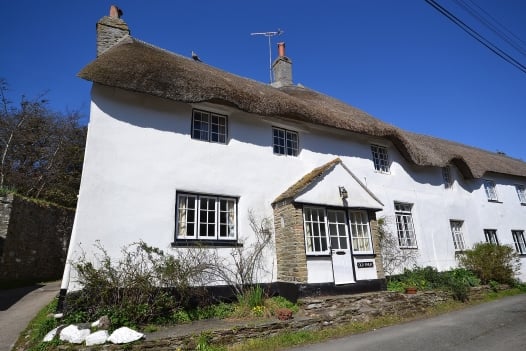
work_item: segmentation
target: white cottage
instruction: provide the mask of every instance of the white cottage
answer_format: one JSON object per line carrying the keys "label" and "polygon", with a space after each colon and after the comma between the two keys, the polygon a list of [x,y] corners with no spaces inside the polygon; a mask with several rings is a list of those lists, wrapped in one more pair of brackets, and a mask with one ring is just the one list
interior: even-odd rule
{"label": "white cottage", "polygon": [[[133,38],[125,22],[114,12],[97,23],[97,58],[81,70],[79,77],[93,82],[90,118],[83,171],[75,222],[69,249],[69,260],[76,260],[80,246],[88,252],[98,240],[111,256],[118,256],[123,246],[140,240],[169,252],[195,246],[227,251],[252,240],[248,215],[250,211],[273,219],[274,251],[265,257],[268,272],[259,277],[260,283],[270,283],[305,293],[324,290],[360,291],[384,288],[385,280],[377,239],[377,218],[386,217],[402,249],[416,251],[419,265],[431,265],[443,270],[456,266],[455,253],[483,240],[514,246],[525,261],[526,199],[526,163],[506,156],[427,136],[410,133],[383,122],[349,105],[310,89],[293,84],[291,60],[285,55],[284,44],[279,43],[279,56],[273,63],[274,83],[269,85],[231,74],[195,60],[172,53]],[[76,288],[69,264],[64,273],[62,292]],[[526,279],[524,266],[519,278]]]}

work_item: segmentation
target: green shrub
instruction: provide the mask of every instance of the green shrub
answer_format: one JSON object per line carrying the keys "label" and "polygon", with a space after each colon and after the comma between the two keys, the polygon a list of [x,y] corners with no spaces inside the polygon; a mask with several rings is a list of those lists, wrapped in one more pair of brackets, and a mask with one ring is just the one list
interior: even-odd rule
{"label": "green shrub", "polygon": [[483,284],[487,284],[492,280],[505,284],[512,284],[515,280],[515,275],[520,268],[520,261],[514,250],[511,246],[503,245],[498,245],[487,243],[478,243],[470,250],[466,250],[458,256],[461,265],[467,269],[474,272]]}
{"label": "green shrub", "polygon": [[403,274],[396,276],[388,277],[387,287],[389,291],[403,292],[406,287],[415,287],[420,290],[438,289],[443,290],[450,291],[455,299],[462,301],[466,301],[469,296],[469,291],[470,287],[479,285],[480,281],[472,272],[464,268],[459,268],[443,272],[439,272],[436,268],[428,266],[429,267],[416,267],[412,269],[406,269]]}
{"label": "green shrub", "polygon": [[122,251],[122,257],[113,261],[101,246],[97,246],[100,252],[95,263],[81,257],[73,266],[77,273],[79,283],[84,287],[80,291],[68,294],[65,301],[65,308],[66,322],[84,322],[97,319],[103,315],[108,315],[114,327],[143,325],[154,322],[163,322],[173,320],[174,312],[179,309],[189,309],[191,299],[203,298],[204,290],[191,288],[193,282],[202,274],[204,269],[198,259],[176,257],[169,255],[165,255],[161,250],[148,246],[143,241],[125,247]]}

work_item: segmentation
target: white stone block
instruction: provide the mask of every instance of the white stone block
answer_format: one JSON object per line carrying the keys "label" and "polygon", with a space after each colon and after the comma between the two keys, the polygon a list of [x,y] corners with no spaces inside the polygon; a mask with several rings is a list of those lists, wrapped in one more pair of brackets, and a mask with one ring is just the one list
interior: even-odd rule
{"label": "white stone block", "polygon": [[139,340],[140,339],[145,335],[143,334],[135,331],[129,328],[126,327],[122,327],[114,331],[108,339],[108,341],[109,341],[115,344],[121,344],[128,343]]}
{"label": "white stone block", "polygon": [[90,335],[90,330],[88,329],[78,329],[78,327],[74,325],[69,325],[60,332],[60,340],[65,341],[70,343],[79,344],[83,343],[88,335]]}
{"label": "white stone block", "polygon": [[85,340],[86,346],[99,345],[104,344],[108,339],[109,335],[108,331],[104,330],[99,330],[87,336]]}
{"label": "white stone block", "polygon": [[58,326],[46,334],[43,340],[43,342],[48,342],[52,341],[57,334],[58,329],[62,327],[63,326]]}

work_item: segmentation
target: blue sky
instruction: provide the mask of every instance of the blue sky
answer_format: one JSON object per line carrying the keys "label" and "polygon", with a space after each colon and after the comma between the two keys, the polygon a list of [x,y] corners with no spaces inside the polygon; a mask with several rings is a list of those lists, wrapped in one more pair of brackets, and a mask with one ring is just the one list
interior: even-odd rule
{"label": "blue sky", "polygon": [[[284,34],[272,40],[273,59],[278,41],[286,41],[286,55],[293,60],[293,81],[337,98],[387,122],[407,130],[459,142],[491,151],[501,151],[510,156],[526,160],[526,74],[493,53],[468,35],[423,0],[275,1],[222,0],[176,1],[103,0],[65,1],[0,0],[0,75],[10,84],[10,99],[18,102],[22,93],[31,99],[46,90],[51,107],[59,111],[80,110],[87,122],[89,114],[90,83],[76,77],[77,72],[95,57],[95,25],[98,19],[108,14],[110,5],[115,4],[124,10],[124,17],[135,37],[179,54],[190,56],[193,49],[205,63],[230,72],[265,83],[269,81],[267,38],[249,33],[284,30]],[[497,37],[459,6],[458,0],[435,0],[526,66],[526,0],[462,0],[468,4],[475,3],[520,39],[512,37],[524,50],[519,52]]]}

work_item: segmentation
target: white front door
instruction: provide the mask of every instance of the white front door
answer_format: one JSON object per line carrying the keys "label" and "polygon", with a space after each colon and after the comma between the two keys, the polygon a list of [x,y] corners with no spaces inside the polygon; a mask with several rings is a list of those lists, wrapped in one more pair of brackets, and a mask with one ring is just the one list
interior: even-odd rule
{"label": "white front door", "polygon": [[327,221],[329,229],[329,233],[334,281],[336,285],[354,283],[354,273],[348,234],[347,224],[345,216],[345,211],[341,210],[327,210]]}

